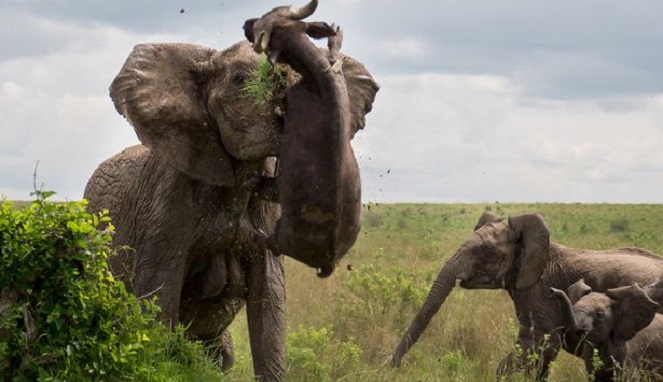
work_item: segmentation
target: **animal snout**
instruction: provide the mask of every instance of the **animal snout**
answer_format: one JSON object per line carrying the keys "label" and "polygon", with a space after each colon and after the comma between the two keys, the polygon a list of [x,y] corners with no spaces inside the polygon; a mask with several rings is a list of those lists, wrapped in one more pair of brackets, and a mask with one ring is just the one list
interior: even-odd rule
{"label": "animal snout", "polygon": [[335,268],[335,264],[333,262],[329,264],[317,269],[316,275],[321,278],[325,278],[331,275],[333,272]]}

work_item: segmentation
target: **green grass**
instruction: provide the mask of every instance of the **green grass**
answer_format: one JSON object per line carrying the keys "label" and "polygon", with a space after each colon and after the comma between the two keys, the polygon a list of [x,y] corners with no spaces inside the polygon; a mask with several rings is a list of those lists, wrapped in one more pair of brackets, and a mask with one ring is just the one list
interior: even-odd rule
{"label": "green grass", "polygon": [[[541,212],[551,229],[551,240],[572,247],[597,249],[635,245],[663,254],[663,205],[561,204],[372,204],[364,209],[364,225],[357,243],[330,278],[318,280],[313,270],[290,259],[286,259],[286,271],[289,360],[289,381],[495,381],[494,371],[502,357],[514,347],[517,324],[514,309],[506,292],[455,289],[415,346],[408,353],[399,369],[393,370],[388,365],[391,354],[420,305],[441,265],[470,234],[481,213],[488,209],[506,216],[529,212]],[[227,376],[230,381],[247,381],[252,375],[245,316],[241,313],[231,327],[236,345],[237,365]],[[550,381],[585,381],[583,361],[564,353],[553,363]],[[314,337],[322,329],[330,331],[324,336],[325,341],[312,341],[307,349],[302,350],[302,330]],[[357,347],[358,359],[344,359],[339,349]],[[313,355],[318,364],[309,362]],[[521,376],[513,380],[529,380]]]}
{"label": "green grass", "polygon": [[[358,241],[330,278],[318,279],[313,270],[291,259],[286,259],[288,334],[287,364],[289,381],[495,381],[494,371],[503,356],[514,348],[517,324],[513,307],[506,292],[455,289],[415,346],[409,351],[400,369],[393,370],[388,365],[389,359],[402,334],[414,316],[441,266],[460,244],[469,237],[480,214],[488,209],[506,216],[529,212],[541,212],[551,229],[551,240],[568,246],[595,249],[635,245],[663,254],[663,205],[559,204],[369,204],[364,208],[364,225]],[[198,357],[199,352],[177,337],[155,336],[153,353],[145,353],[160,370],[151,380],[163,380],[158,376],[169,375],[168,380],[218,380],[219,374]],[[242,311],[230,328],[234,338],[236,365],[222,379],[229,381],[249,381],[253,375],[245,315]],[[586,377],[582,361],[563,352],[553,364],[550,381],[584,381]],[[521,376],[514,381],[528,381]]]}
{"label": "green grass", "polygon": [[280,66],[273,66],[269,61],[266,56],[262,56],[258,66],[250,72],[250,75],[243,88],[243,96],[247,98],[256,105],[262,105],[275,102],[276,100],[284,98],[285,82],[285,70]]}

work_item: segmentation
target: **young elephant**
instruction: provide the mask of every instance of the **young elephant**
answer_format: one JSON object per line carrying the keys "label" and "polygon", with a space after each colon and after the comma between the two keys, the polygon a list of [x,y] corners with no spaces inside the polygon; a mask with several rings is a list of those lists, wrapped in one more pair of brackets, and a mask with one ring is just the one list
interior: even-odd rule
{"label": "young elephant", "polygon": [[[341,29],[322,22],[305,22],[301,20],[313,14],[317,6],[317,0],[313,0],[302,8],[278,7],[259,18],[247,20],[244,26],[245,35],[259,53],[265,52],[273,63],[286,64],[300,76],[294,85],[287,89],[284,133],[278,154],[280,171],[276,181],[278,200],[283,212],[273,235],[263,239],[275,253],[283,253],[318,269],[318,276],[325,277],[332,273],[336,263],[354,245],[360,228],[361,208],[361,185],[358,166],[350,141],[354,135],[348,91],[341,67],[343,59],[339,51],[342,43]],[[328,38],[328,51],[318,49],[309,38]]]}
{"label": "young elephant", "polygon": [[[653,301],[637,283],[627,286],[609,289],[604,293],[594,292],[582,279],[568,288],[568,295],[560,289],[551,288],[551,294],[559,300],[564,319],[564,325],[567,330],[565,337],[567,344],[578,349],[578,354],[584,359],[588,374],[594,375],[595,381],[613,381],[619,370],[634,371],[638,369],[656,372],[663,370],[663,315],[656,313],[659,304]],[[598,366],[595,357],[595,350],[601,362]]]}
{"label": "young elephant", "polygon": [[[540,214],[524,214],[510,217],[506,222],[501,216],[486,211],[479,220],[472,235],[443,266],[434,282],[422,307],[404,333],[392,356],[391,363],[394,367],[399,366],[404,356],[425,330],[428,324],[457,284],[463,289],[502,289],[507,291],[514,305],[519,325],[517,344],[521,351],[509,353],[499,364],[498,373],[502,375],[518,370],[536,373],[536,379],[546,379],[550,364],[555,358],[560,348],[576,355],[576,349],[563,342],[563,318],[556,301],[549,298],[550,287],[565,290],[582,277],[597,292],[635,283],[648,285],[659,280],[663,273],[663,258],[645,249],[629,247],[596,251],[566,247],[550,240],[550,230]],[[538,364],[532,366],[527,357],[536,353]]]}

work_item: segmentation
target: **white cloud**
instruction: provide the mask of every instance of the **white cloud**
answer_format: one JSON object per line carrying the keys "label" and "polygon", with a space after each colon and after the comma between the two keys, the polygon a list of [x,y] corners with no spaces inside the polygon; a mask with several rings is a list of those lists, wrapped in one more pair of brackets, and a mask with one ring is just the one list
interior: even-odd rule
{"label": "white cloud", "polygon": [[[658,18],[660,5],[637,6],[616,2],[590,1],[582,4],[549,2],[544,4],[506,1],[497,6],[491,1],[449,3],[428,1],[404,2],[336,0],[321,4],[316,19],[339,23],[345,31],[344,49],[367,65],[382,86],[365,130],[357,135],[355,146],[361,163],[366,201],[538,201],[661,202],[663,185],[663,77],[659,76],[663,54],[655,49],[663,31]],[[39,178],[63,197],[79,199],[89,175],[101,161],[137,141],[133,130],[116,112],[108,96],[108,86],[136,43],[179,40],[222,48],[242,38],[242,19],[265,13],[264,4],[204,3],[188,7],[183,15],[175,2],[158,6],[123,2],[88,5],[85,1],[41,4],[16,1],[0,5],[0,134],[0,192],[11,198],[28,198],[35,161],[40,159]]]}
{"label": "white cloud", "polygon": [[400,39],[390,40],[385,40],[379,43],[373,50],[383,57],[390,59],[396,58],[401,60],[414,62],[426,59],[427,53],[427,49],[424,42],[413,37],[405,37]]}
{"label": "white cloud", "polygon": [[379,93],[374,116],[369,116],[369,124],[356,144],[364,171],[365,200],[390,201],[404,200],[419,201],[551,201],[574,202],[604,201],[623,202],[654,202],[660,200],[659,190],[663,189],[663,177],[655,175],[663,172],[663,133],[658,117],[663,111],[660,96],[648,98],[638,97],[628,102],[635,106],[617,113],[606,110],[599,101],[567,101],[533,100],[522,102],[523,92],[514,82],[502,77],[463,76],[420,74],[381,78],[384,91]]}

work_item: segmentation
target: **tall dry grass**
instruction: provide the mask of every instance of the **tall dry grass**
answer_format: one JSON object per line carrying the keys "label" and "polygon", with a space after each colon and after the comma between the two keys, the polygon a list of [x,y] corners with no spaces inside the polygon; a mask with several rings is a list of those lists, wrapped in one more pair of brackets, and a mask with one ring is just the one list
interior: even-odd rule
{"label": "tall dry grass", "polygon": [[[364,209],[364,225],[358,242],[331,277],[318,280],[313,270],[291,259],[286,259],[289,381],[495,381],[495,370],[501,358],[514,348],[517,326],[514,309],[505,291],[455,289],[420,339],[408,353],[399,369],[391,369],[388,364],[392,352],[418,309],[441,265],[470,234],[481,213],[487,209],[506,215],[540,211],[552,229],[552,240],[573,247],[598,249],[630,245],[642,246],[663,255],[663,205],[555,204],[372,204]],[[236,345],[237,365],[227,376],[229,380],[245,381],[252,377],[245,318],[242,314],[231,327]],[[552,366],[550,381],[582,381],[587,379],[582,361],[567,354],[561,354]],[[516,376],[513,380],[530,380],[524,376]]]}

